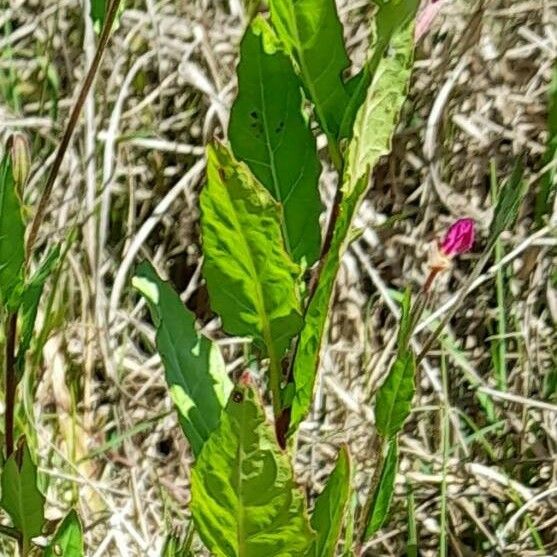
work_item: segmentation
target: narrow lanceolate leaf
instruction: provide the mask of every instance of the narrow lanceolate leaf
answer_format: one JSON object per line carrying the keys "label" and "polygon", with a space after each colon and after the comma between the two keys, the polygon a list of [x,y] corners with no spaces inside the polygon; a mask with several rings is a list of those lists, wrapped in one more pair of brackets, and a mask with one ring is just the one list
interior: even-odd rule
{"label": "narrow lanceolate leaf", "polygon": [[23,279],[24,251],[24,235],[25,231],[20,202],[13,177],[10,157],[6,154],[0,163],[0,304],[13,309],[17,306]]}
{"label": "narrow lanceolate leaf", "polygon": [[401,315],[397,340],[397,353],[396,358],[386,378],[377,393],[375,409],[376,427],[380,435],[386,438],[393,438],[402,427],[411,410],[411,404],[415,389],[414,377],[415,373],[415,366],[414,355],[408,347],[412,326],[412,313],[410,291],[407,289],[403,296],[401,306]]}
{"label": "narrow lanceolate leaf", "polygon": [[351,239],[351,222],[368,187],[370,173],[380,157],[389,152],[399,113],[405,98],[410,74],[413,48],[412,21],[395,33],[391,41],[392,47],[380,61],[367,93],[366,99],[358,113],[354,129],[354,135],[348,147],[348,158],[343,187],[344,194],[330,249],[324,261],[318,286],[307,311],[306,318],[294,364],[295,394],[292,407],[290,432],[294,431],[309,409],[311,403],[322,343],[327,324],[328,309],[341,259]]}
{"label": "narrow lanceolate leaf", "polygon": [[254,179],[246,166],[236,161],[224,146],[215,145],[208,148],[208,182],[201,195],[201,221],[204,257],[203,270],[209,291],[212,308],[221,316],[223,327],[229,334],[253,337],[259,345],[265,348],[271,360],[278,361],[284,353],[292,338],[299,330],[302,320],[296,286],[299,269],[290,259],[284,248],[280,226],[281,215],[279,206],[264,187]]}
{"label": "narrow lanceolate leaf", "polygon": [[335,0],[269,0],[272,21],[282,42],[296,63],[309,98],[314,104],[317,117],[323,130],[329,138],[336,139],[348,98],[341,75],[350,65],[343,38],[343,30],[336,11]]}
{"label": "narrow lanceolate leaf", "polygon": [[488,246],[492,247],[501,233],[510,227],[516,219],[523,199],[526,193],[528,186],[527,181],[523,180],[524,168],[522,160],[520,158],[516,160],[512,173],[499,192],[498,198],[490,228],[488,242]]}
{"label": "narrow lanceolate leaf", "polygon": [[302,494],[294,484],[293,473],[288,455],[282,452],[277,445],[272,428],[266,421],[262,407],[251,387],[242,384],[234,388],[219,426],[206,444],[192,471],[191,480],[191,510],[197,531],[210,552],[218,557],[268,557],[292,555],[301,556],[306,555],[314,537],[309,526]]}
{"label": "narrow lanceolate leaf", "polygon": [[398,462],[398,444],[396,438],[390,441],[378,484],[375,491],[369,515],[365,532],[365,539],[369,538],[382,527],[386,520],[394,491],[394,487]]}
{"label": "narrow lanceolate leaf", "polygon": [[419,5],[419,0],[376,0],[377,8],[373,23],[372,37],[373,37],[369,58],[361,71],[346,83],[346,89],[350,98],[345,110],[338,138],[351,138],[355,117],[366,96],[369,85],[374,76],[378,66],[393,38],[400,29],[404,29],[415,16]]}
{"label": "narrow lanceolate leaf", "polygon": [[357,114],[354,125],[353,136],[348,148],[346,169],[343,184],[344,194],[350,196],[357,192],[358,181],[371,171],[381,156],[388,154],[391,146],[391,140],[404,100],[411,72],[413,49],[413,19],[392,35],[390,43],[392,51],[380,61],[374,74],[364,102]]}
{"label": "narrow lanceolate leaf", "polygon": [[341,447],[337,462],[324,490],[317,498],[311,520],[311,525],[316,533],[316,540],[309,554],[312,557],[333,557],[338,543],[351,491],[350,486],[351,479],[349,454],[346,447]]}
{"label": "narrow lanceolate leaf", "polygon": [[49,252],[34,275],[24,287],[21,298],[21,322],[20,339],[17,356],[17,369],[20,376],[23,374],[25,359],[25,355],[31,344],[39,304],[46,280],[48,279],[59,260],[60,254],[60,250],[57,246]]}
{"label": "narrow lanceolate leaf", "polygon": [[287,56],[277,49],[276,40],[266,22],[257,18],[246,32],[241,45],[241,56],[237,71],[238,75],[238,95],[231,111],[229,134],[232,149],[236,157],[247,164],[254,175],[283,207],[284,219],[282,227],[286,249],[296,261],[306,260],[307,265],[313,264],[319,255],[321,239],[319,216],[322,209],[318,187],[320,164],[317,157],[315,139],[302,112],[302,97],[299,81]]}
{"label": "narrow lanceolate leaf", "polygon": [[23,554],[26,555],[31,543],[31,539],[41,534],[44,520],[44,507],[45,499],[37,486],[37,469],[32,459],[26,442],[22,440],[15,451],[5,463],[1,479],[2,494],[0,504],[10,517],[14,527],[22,534]]}
{"label": "narrow lanceolate leaf", "polygon": [[75,510],[71,510],[57,529],[52,541],[45,550],[44,557],[83,557],[84,553],[82,527],[78,516]]}
{"label": "narrow lanceolate leaf", "polygon": [[144,262],[139,265],[132,283],[148,301],[153,319],[157,330],[156,342],[165,370],[166,381],[169,386],[172,399],[177,408],[181,426],[192,447],[193,452],[197,456],[212,432],[217,428],[223,408],[231,388],[231,383],[226,373],[223,359],[217,346],[196,331],[194,316],[185,308],[178,295],[169,284],[161,279],[149,263]]}
{"label": "narrow lanceolate leaf", "polygon": [[414,379],[415,369],[414,355],[407,350],[403,355],[397,357],[387,377],[377,393],[375,411],[377,431],[384,437],[390,438],[400,431],[411,410],[411,404],[415,389]]}

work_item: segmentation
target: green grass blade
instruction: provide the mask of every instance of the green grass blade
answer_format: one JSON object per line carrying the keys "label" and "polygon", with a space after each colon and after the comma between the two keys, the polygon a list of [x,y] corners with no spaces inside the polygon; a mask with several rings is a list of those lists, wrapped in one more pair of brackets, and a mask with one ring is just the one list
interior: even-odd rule
{"label": "green grass blade", "polygon": [[376,426],[379,433],[386,438],[390,438],[396,435],[401,429],[410,412],[412,399],[415,391],[414,377],[415,371],[414,355],[409,352],[397,358],[386,379],[377,393],[375,409]]}
{"label": "green grass blade", "polygon": [[490,226],[488,241],[486,251],[490,251],[501,233],[509,228],[517,218],[520,207],[527,190],[528,185],[527,181],[523,179],[524,167],[522,159],[518,158],[515,163],[512,174],[502,187],[498,195],[497,203],[495,207],[493,219]]}
{"label": "green grass blade", "polygon": [[226,373],[223,359],[217,346],[196,331],[194,316],[184,306],[178,295],[169,284],[161,279],[149,263],[144,262],[138,266],[133,282],[134,287],[145,297],[149,304],[153,320],[157,329],[156,342],[165,370],[165,375],[172,399],[178,410],[181,427],[189,441],[195,456],[199,454],[204,444],[218,425],[223,407],[231,388],[231,383]]}
{"label": "green grass blade", "polygon": [[276,40],[267,24],[261,19],[256,19],[246,32],[242,41],[240,62],[237,69],[238,77],[238,95],[232,107],[228,134],[234,155],[240,160],[246,163],[254,175],[276,200],[282,204],[284,217],[282,227],[286,248],[296,262],[304,258],[309,266],[314,263],[320,253],[321,235],[319,218],[322,208],[318,187],[319,176],[321,169],[317,156],[315,139],[302,112],[302,97],[299,81],[287,56],[277,48]]}
{"label": "green grass blade", "polygon": [[211,553],[219,557],[269,557],[289,555],[305,555],[314,539],[307,518],[303,495],[295,485],[289,456],[280,450],[275,440],[273,430],[267,422],[261,405],[254,391],[249,386],[239,385],[234,388],[218,428],[206,444],[192,471],[191,480],[191,510],[199,535]]}

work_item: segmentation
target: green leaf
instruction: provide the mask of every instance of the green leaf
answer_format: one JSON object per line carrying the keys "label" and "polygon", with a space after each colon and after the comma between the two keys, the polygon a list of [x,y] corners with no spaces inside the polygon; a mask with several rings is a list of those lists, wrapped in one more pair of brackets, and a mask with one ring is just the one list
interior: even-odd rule
{"label": "green leaf", "polygon": [[[103,28],[110,2],[109,0],[91,0],[90,9],[90,16],[93,23],[94,29],[97,34],[100,34]],[[120,2],[117,15],[114,26],[116,28],[119,24],[119,18],[125,8],[125,0],[114,0]]]}
{"label": "green leaf", "polygon": [[269,0],[272,21],[280,38],[297,65],[306,91],[314,105],[317,117],[323,130],[330,139],[335,140],[338,134],[343,114],[348,98],[341,75],[350,65],[343,38],[343,30],[337,14],[334,0]]}
{"label": "green leaf", "polygon": [[379,434],[389,439],[395,436],[402,427],[411,409],[411,404],[415,389],[414,379],[415,371],[415,362],[413,354],[408,347],[413,325],[413,317],[410,291],[408,288],[402,297],[401,312],[397,342],[397,353],[395,361],[386,378],[377,393],[375,407],[376,427]]}
{"label": "green leaf", "polygon": [[60,253],[60,248],[56,247],[50,251],[36,272],[25,286],[21,298],[21,322],[20,339],[17,356],[17,368],[20,378],[23,373],[25,361],[25,355],[31,344],[32,337],[36,320],[39,304],[46,281],[59,261]]}
{"label": "green leaf", "polygon": [[12,520],[13,526],[22,534],[23,554],[26,555],[30,546],[31,539],[41,534],[44,520],[44,507],[45,499],[37,486],[37,469],[32,459],[26,441],[22,440],[13,454],[9,457],[4,466],[1,479],[2,495],[0,504]]}
{"label": "green leaf", "polygon": [[355,117],[365,98],[367,90],[380,62],[391,43],[392,38],[398,30],[407,26],[415,17],[419,4],[419,0],[392,0],[388,1],[376,0],[377,8],[373,24],[373,38],[369,58],[361,71],[346,83],[346,89],[350,97],[344,113],[338,139],[351,138]]}
{"label": "green leaf", "polygon": [[527,181],[523,179],[524,167],[522,159],[518,158],[515,163],[512,173],[499,192],[497,204],[495,208],[493,219],[490,226],[488,241],[488,250],[492,247],[501,233],[509,228],[513,224],[517,217],[523,199],[527,191],[528,187]]}
{"label": "green leaf", "polygon": [[0,163],[0,305],[5,305],[11,310],[16,309],[23,281],[23,270],[25,257],[24,252],[24,236],[25,230],[20,201],[16,188],[12,172],[11,158],[6,154]]}
{"label": "green leaf", "polygon": [[45,550],[44,557],[83,557],[84,553],[82,527],[78,516],[75,510],[71,510],[64,519],[58,528],[54,536],[52,541]]}
{"label": "green leaf", "polygon": [[381,528],[386,520],[394,491],[394,486],[398,462],[398,444],[396,438],[390,441],[386,456],[383,465],[379,482],[376,488],[365,533],[365,540],[370,537]]}
{"label": "green leaf", "polygon": [[191,510],[197,531],[210,552],[218,557],[263,557],[305,555],[314,539],[307,519],[303,495],[295,485],[289,456],[278,448],[273,430],[267,422],[260,403],[251,387],[241,384],[234,388],[219,426],[206,444],[192,471],[191,480]]}
{"label": "green leaf", "polygon": [[333,557],[338,543],[350,494],[350,483],[351,479],[349,454],[347,449],[344,445],[340,450],[335,468],[328,480],[326,487],[317,498],[311,520],[311,525],[317,536],[316,540],[310,552],[311,557]]}
{"label": "green leaf", "polygon": [[376,425],[379,434],[387,438],[393,437],[402,427],[411,410],[411,404],[415,389],[414,379],[415,369],[414,355],[410,352],[397,357],[386,379],[379,389],[377,394],[375,407]]}
{"label": "green leaf", "polygon": [[411,293],[408,287],[404,292],[401,301],[401,310],[399,328],[397,338],[397,353],[401,356],[405,354],[410,340],[413,324],[413,319],[411,301]]}
{"label": "green leaf", "polygon": [[308,411],[311,404],[322,344],[327,325],[328,311],[341,259],[352,238],[351,227],[352,220],[367,190],[371,171],[381,156],[389,152],[399,113],[406,96],[412,60],[413,46],[413,25],[410,21],[407,26],[396,32],[391,42],[392,47],[380,61],[368,91],[366,99],[359,111],[354,128],[355,132],[348,148],[348,162],[343,185],[343,199],[339,208],[339,214],[329,252],[325,258],[317,288],[306,313],[305,325],[302,329],[293,368],[296,391],[292,406],[290,434],[295,430]]}
{"label": "green leaf", "polygon": [[98,32],[102,29],[107,9],[108,4],[108,0],[90,0],[90,14],[96,30]]}
{"label": "green leaf", "polygon": [[284,248],[280,228],[280,207],[267,191],[254,179],[245,165],[236,161],[224,146],[215,145],[208,148],[208,182],[201,195],[201,221],[204,257],[203,269],[213,309],[221,316],[223,327],[229,334],[254,337],[258,345],[265,347],[271,360],[275,362],[279,361],[294,335],[299,331],[302,322],[300,306],[296,285],[301,270],[290,259]]}
{"label": "green leaf", "polygon": [[166,381],[169,386],[172,399],[178,410],[181,427],[189,441],[195,456],[199,455],[200,451],[212,432],[217,428],[223,408],[231,388],[231,383],[226,373],[223,359],[218,347],[208,339],[196,331],[194,316],[185,308],[179,296],[168,283],[162,280],[149,262],[143,262],[138,267],[133,282],[134,287],[145,297],[149,304],[153,320],[157,329],[156,342],[165,370]]}
{"label": "green leaf", "polygon": [[302,97],[298,79],[288,58],[276,46],[272,32],[264,20],[258,18],[246,32],[241,45],[241,56],[237,71],[238,75],[238,95],[231,110],[229,134],[232,149],[237,159],[246,163],[254,175],[283,206],[284,218],[282,229],[287,250],[296,261],[306,260],[307,265],[313,264],[319,255],[321,240],[319,218],[322,208],[318,187],[320,164],[317,157],[315,139],[302,113]]}
{"label": "green leaf", "polygon": [[391,146],[391,140],[406,94],[412,67],[413,51],[413,18],[407,24],[396,31],[391,38],[391,48],[386,57],[381,58],[367,92],[366,98],[359,110],[354,123],[353,136],[348,148],[346,169],[343,184],[344,193],[350,195],[354,192],[359,180],[370,172],[381,157],[389,153]]}

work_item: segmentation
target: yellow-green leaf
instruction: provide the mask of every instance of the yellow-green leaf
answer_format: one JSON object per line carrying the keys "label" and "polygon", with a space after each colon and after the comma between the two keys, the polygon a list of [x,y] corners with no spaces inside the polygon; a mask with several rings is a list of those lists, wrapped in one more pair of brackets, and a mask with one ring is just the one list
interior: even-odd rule
{"label": "yellow-green leaf", "polygon": [[192,471],[191,480],[191,510],[197,531],[210,552],[218,557],[265,557],[304,556],[315,538],[308,523],[303,495],[295,485],[289,456],[280,450],[275,439],[273,430],[267,422],[260,402],[252,388],[242,384],[234,387],[219,426],[205,445]]}
{"label": "yellow-green leaf", "polygon": [[253,337],[259,346],[264,348],[272,361],[279,362],[294,335],[299,331],[302,322],[300,304],[296,284],[300,271],[285,251],[280,226],[280,207],[263,186],[255,180],[245,165],[237,162],[225,146],[215,145],[208,148],[208,182],[201,195],[201,221],[204,258],[203,273],[207,282],[212,308],[221,316],[223,327],[229,334]]}

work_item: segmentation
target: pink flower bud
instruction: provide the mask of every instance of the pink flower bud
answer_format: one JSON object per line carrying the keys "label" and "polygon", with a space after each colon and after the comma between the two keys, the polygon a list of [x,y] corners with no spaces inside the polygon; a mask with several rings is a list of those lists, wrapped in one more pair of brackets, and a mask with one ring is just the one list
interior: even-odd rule
{"label": "pink flower bud", "polygon": [[440,249],[444,256],[449,257],[449,258],[469,251],[472,247],[474,243],[475,233],[475,223],[473,219],[469,218],[463,218],[456,221],[448,230],[441,244]]}

